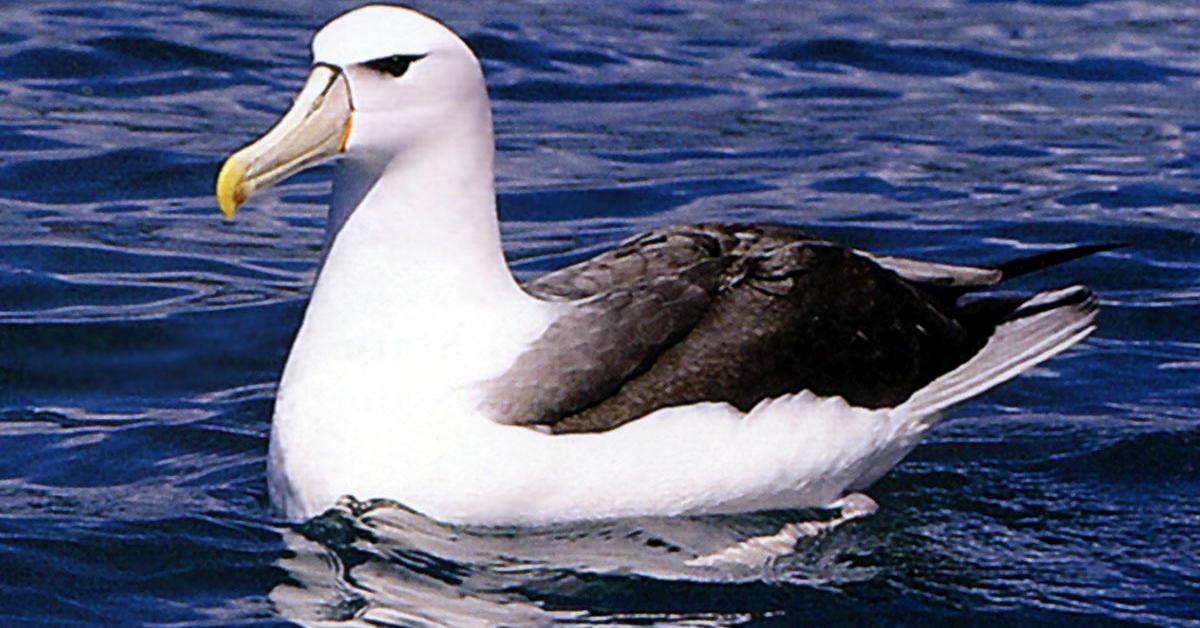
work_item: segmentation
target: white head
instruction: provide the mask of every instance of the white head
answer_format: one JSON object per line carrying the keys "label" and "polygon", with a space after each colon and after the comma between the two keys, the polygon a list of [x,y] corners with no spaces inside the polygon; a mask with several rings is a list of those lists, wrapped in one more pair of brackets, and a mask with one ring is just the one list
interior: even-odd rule
{"label": "white head", "polygon": [[411,9],[386,5],[368,5],[338,16],[317,32],[312,43],[314,68],[289,112],[266,135],[229,157],[217,180],[217,198],[227,218],[254,193],[304,168],[338,156],[364,165],[377,173],[394,163],[435,158],[439,146],[455,144],[459,151],[485,152],[488,170],[491,162],[491,119],[484,80],[478,60],[464,42],[444,24]]}

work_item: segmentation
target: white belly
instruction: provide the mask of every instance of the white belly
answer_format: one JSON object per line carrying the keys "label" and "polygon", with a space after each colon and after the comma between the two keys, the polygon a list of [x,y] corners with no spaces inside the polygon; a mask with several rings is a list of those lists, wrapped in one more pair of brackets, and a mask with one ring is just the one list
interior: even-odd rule
{"label": "white belly", "polygon": [[[361,403],[363,391],[344,386],[343,411],[322,427],[294,422],[298,416],[316,416],[284,399],[280,406],[271,451],[273,496],[289,517],[306,518],[321,512],[344,494],[361,499],[390,498],[439,520],[480,524],[532,524],[631,516],[666,516],[826,505],[863,479],[879,477],[914,446],[924,430],[919,423],[889,413],[851,408],[839,399],[819,399],[807,394],[783,398],[744,415],[726,404],[704,404],[663,410],[607,433],[555,435],[494,423],[461,401],[447,398],[403,401],[390,394],[388,403]],[[355,407],[355,417],[344,414],[347,407]]]}

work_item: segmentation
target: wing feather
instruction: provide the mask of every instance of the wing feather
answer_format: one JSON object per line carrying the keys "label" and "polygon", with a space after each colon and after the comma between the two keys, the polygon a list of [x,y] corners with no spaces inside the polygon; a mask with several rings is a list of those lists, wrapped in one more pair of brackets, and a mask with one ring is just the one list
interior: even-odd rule
{"label": "wing feather", "polygon": [[607,431],[665,407],[723,401],[745,411],[765,399],[806,390],[822,396],[840,396],[853,405],[874,408],[897,405],[927,384],[975,356],[1021,300],[994,298],[959,305],[958,297],[1014,276],[1113,247],[1092,245],[1039,254],[990,268],[945,264],[869,254],[821,240],[793,227],[701,224],[655,230],[629,240],[589,260],[547,274],[524,285],[534,297],[564,303],[566,312],[501,376],[484,384],[484,406],[493,419],[508,424],[541,427],[555,433]]}

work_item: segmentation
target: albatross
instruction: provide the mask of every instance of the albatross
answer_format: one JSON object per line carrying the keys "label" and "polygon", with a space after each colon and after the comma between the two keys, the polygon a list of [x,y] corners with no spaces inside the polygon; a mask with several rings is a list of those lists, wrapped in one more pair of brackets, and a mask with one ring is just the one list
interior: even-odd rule
{"label": "albatross", "polygon": [[1076,246],[983,268],[869,254],[780,225],[704,224],[665,227],[627,240],[605,253],[522,284],[513,277],[503,253],[495,202],[493,125],[481,64],[468,46],[445,25],[411,9],[371,4],[343,14],[322,27],[312,39],[313,67],[292,107],[268,133],[229,157],[217,177],[217,202],[227,219],[256,192],[311,165],[338,157],[324,252],[315,287],[279,383],[269,443],[268,482],[273,505],[290,519],[314,517],[346,495],[394,500],[440,521],[486,525],[525,525],[634,516],[675,516],[802,508],[875,510],[865,490],[909,453],[949,407],[1010,379],[1080,341],[1093,330],[1098,299],[1079,284],[1017,297],[970,296],[1010,278],[1108,248],[1104,245]]}

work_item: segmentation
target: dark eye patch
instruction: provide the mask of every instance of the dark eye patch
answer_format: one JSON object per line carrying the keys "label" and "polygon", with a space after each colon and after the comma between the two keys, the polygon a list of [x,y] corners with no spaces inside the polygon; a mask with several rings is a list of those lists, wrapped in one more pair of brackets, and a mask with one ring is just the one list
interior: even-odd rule
{"label": "dark eye patch", "polygon": [[413,62],[423,59],[425,55],[407,55],[399,54],[368,61],[362,64],[366,67],[374,71],[387,74],[396,77],[402,76]]}

